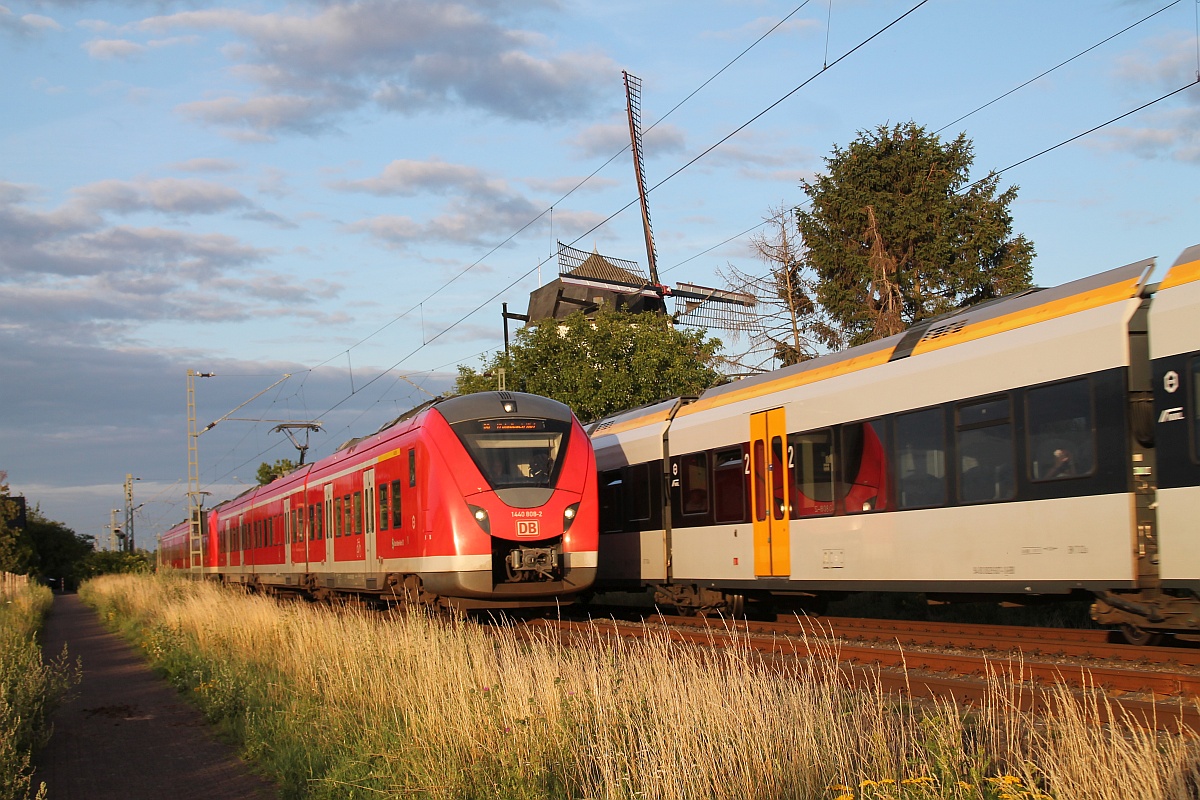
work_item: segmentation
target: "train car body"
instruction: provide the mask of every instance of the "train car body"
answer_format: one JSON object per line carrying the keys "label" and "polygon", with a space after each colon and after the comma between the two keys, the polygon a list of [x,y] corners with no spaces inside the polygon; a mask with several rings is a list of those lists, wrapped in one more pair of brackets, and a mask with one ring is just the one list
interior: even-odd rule
{"label": "train car body", "polygon": [[[339,593],[412,600],[461,607],[516,607],[566,602],[593,583],[597,560],[597,508],[594,458],[588,437],[567,406],[545,398],[519,393],[487,392],[436,401],[384,427],[376,434],[348,443],[334,454],[209,510],[201,540],[202,557],[191,568],[210,578],[274,590],[304,591],[318,596]],[[185,524],[163,535],[162,550],[170,564],[188,566],[182,545],[189,535]]]}
{"label": "train car body", "polygon": [[744,599],[815,596],[846,591],[917,591],[946,595],[1028,596],[1086,592],[1096,596],[1096,618],[1138,630],[1200,631],[1200,546],[1194,531],[1200,503],[1196,424],[1200,337],[1200,272],[1194,247],[1157,290],[1149,284],[1152,259],[1050,289],[1025,292],[918,324],[903,334],[683,398],[619,414],[590,426],[600,474],[601,532],[600,586],[615,588],[653,587],[658,601],[682,608],[740,610]]}

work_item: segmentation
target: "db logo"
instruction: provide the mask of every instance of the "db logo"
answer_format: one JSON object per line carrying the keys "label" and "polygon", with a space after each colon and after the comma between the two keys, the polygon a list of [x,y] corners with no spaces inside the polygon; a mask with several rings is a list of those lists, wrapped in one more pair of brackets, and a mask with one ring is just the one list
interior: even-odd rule
{"label": "db logo", "polygon": [[540,533],[538,520],[517,520],[517,536],[536,536]]}

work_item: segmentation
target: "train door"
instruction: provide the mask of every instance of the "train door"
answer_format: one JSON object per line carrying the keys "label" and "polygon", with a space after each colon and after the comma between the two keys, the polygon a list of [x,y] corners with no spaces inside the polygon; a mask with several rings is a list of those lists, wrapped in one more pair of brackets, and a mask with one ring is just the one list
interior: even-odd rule
{"label": "train door", "polygon": [[325,538],[325,561],[327,568],[332,569],[334,558],[334,553],[333,549],[334,541],[334,488],[332,482],[324,486],[324,506],[325,524],[324,528]]}
{"label": "train door", "polygon": [[365,543],[365,563],[367,571],[372,571],[376,568],[377,536],[377,529],[378,509],[375,497],[376,490],[374,469],[367,469],[363,475],[363,519]]}
{"label": "train door", "polygon": [[294,562],[292,548],[295,534],[291,512],[291,498],[283,498],[284,534],[285,544],[284,548],[285,556],[284,566],[288,567],[292,566]]}
{"label": "train door", "polygon": [[750,450],[746,467],[750,476],[754,543],[755,575],[761,577],[788,576],[790,572],[789,490],[786,429],[784,409],[779,408],[751,414]]}

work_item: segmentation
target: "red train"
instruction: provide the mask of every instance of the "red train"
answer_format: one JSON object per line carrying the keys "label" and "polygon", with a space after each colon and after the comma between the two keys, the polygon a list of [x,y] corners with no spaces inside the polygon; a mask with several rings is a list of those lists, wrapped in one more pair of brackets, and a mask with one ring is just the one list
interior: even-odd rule
{"label": "red train", "polygon": [[161,536],[160,559],[163,565],[250,587],[301,592],[317,597],[342,594],[470,608],[534,606],[562,602],[593,585],[597,566],[598,512],[595,460],[590,440],[568,406],[539,396],[506,392],[486,392],[433,401],[399,418],[371,436],[349,442],[336,453],[207,511],[201,527],[200,554],[189,560],[189,525],[183,522]]}

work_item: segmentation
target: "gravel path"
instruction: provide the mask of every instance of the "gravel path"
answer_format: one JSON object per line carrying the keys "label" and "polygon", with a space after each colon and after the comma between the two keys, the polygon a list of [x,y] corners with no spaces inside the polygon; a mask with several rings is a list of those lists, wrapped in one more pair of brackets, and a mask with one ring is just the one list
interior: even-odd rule
{"label": "gravel path", "polygon": [[99,623],[94,612],[72,594],[59,594],[47,619],[43,638],[45,653],[58,654],[66,643],[71,659],[82,659],[82,681],[53,717],[54,731],[50,744],[35,757],[34,787],[45,781],[49,800],[89,800],[161,798],[168,800],[228,800],[279,798],[278,789],[268,781],[254,775],[232,747],[219,741],[196,709],[187,704],[171,686],[154,674],[134,649]]}

